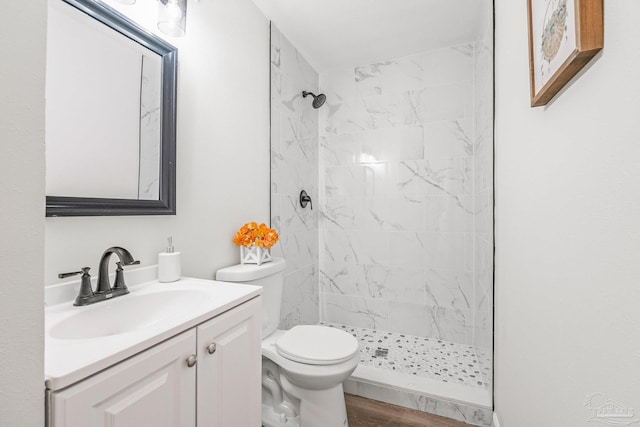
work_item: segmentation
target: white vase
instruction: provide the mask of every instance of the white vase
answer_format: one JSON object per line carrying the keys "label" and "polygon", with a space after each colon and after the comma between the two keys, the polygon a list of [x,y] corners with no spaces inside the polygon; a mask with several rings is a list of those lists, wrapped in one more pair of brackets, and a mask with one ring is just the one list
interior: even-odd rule
{"label": "white vase", "polygon": [[260,265],[263,263],[270,262],[272,259],[271,255],[270,250],[253,245],[248,247],[240,246],[240,254],[241,264],[255,264]]}

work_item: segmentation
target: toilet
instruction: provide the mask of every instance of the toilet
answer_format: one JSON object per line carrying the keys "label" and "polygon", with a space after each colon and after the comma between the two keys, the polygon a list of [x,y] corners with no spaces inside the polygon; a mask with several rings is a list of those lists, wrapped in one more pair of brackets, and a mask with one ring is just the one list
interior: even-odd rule
{"label": "toilet", "polygon": [[282,295],[285,259],[275,258],[270,262],[260,265],[250,264],[236,265],[216,271],[216,280],[263,286],[262,351],[262,423],[264,427],[348,427],[342,382],[350,376],[357,366],[360,359],[358,340],[346,331],[320,325],[299,325],[287,330],[278,330]]}

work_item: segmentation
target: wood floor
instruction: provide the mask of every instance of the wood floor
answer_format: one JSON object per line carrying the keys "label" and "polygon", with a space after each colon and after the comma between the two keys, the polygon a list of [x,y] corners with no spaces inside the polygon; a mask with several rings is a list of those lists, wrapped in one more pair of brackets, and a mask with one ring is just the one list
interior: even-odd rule
{"label": "wood floor", "polygon": [[349,425],[349,427],[469,427],[469,424],[430,414],[385,403],[348,394],[345,394]]}

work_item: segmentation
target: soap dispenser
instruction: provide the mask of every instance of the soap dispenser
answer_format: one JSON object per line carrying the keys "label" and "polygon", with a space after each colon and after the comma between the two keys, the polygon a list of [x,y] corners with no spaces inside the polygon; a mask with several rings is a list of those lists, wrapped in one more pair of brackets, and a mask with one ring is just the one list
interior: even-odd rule
{"label": "soap dispenser", "polygon": [[180,252],[175,252],[172,242],[172,237],[168,237],[168,246],[166,252],[159,253],[158,258],[158,280],[163,283],[176,281],[180,278],[181,272]]}

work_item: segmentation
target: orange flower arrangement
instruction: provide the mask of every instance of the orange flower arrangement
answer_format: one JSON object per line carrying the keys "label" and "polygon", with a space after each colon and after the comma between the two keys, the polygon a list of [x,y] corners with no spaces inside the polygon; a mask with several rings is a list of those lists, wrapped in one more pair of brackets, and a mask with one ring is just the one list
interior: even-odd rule
{"label": "orange flower arrangement", "polygon": [[266,249],[270,249],[277,242],[279,237],[276,230],[268,227],[264,223],[258,224],[255,222],[250,222],[241,227],[233,238],[233,243],[237,246],[242,246],[249,247],[253,245]]}

